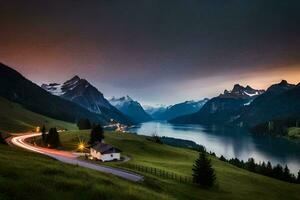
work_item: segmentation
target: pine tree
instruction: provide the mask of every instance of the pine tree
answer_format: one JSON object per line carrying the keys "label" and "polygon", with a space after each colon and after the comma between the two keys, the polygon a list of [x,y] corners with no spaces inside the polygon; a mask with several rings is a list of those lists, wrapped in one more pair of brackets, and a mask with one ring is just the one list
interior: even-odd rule
{"label": "pine tree", "polygon": [[247,164],[247,169],[250,171],[255,172],[256,171],[256,167],[255,160],[253,158],[249,158]]}
{"label": "pine tree", "polygon": [[290,181],[291,180],[291,176],[290,171],[287,165],[286,164],[283,172],[283,177],[285,181]]}
{"label": "pine tree", "polygon": [[202,152],[199,153],[199,158],[196,160],[192,170],[193,170],[193,182],[202,186],[205,186],[212,187],[216,179],[215,173],[213,167],[212,169],[211,161],[212,160],[208,159],[206,153]]}
{"label": "pine tree", "polygon": [[44,145],[46,141],[46,129],[44,124],[41,130],[42,134],[42,141]]}
{"label": "pine tree", "polygon": [[222,155],[220,155],[222,156],[218,159],[225,162],[227,161],[225,157]]}
{"label": "pine tree", "polygon": [[89,144],[92,145],[98,142],[102,142],[102,141],[104,138],[104,134],[102,126],[98,124],[99,125],[97,125],[91,130]]}
{"label": "pine tree", "polygon": [[284,180],[283,169],[281,165],[277,164],[273,169],[273,177],[281,180]]}
{"label": "pine tree", "polygon": [[268,176],[272,176],[272,166],[270,162],[271,161],[268,161],[266,171],[266,175]]}
{"label": "pine tree", "polygon": [[265,162],[263,162],[260,167],[260,173],[264,175],[267,175],[268,172],[267,167]]}
{"label": "pine tree", "polygon": [[56,128],[51,128],[50,127],[49,132],[46,137],[46,144],[53,148],[57,147],[61,144],[60,143],[59,135]]}
{"label": "pine tree", "polygon": [[299,183],[300,185],[300,171],[299,169],[297,179],[297,183]]}

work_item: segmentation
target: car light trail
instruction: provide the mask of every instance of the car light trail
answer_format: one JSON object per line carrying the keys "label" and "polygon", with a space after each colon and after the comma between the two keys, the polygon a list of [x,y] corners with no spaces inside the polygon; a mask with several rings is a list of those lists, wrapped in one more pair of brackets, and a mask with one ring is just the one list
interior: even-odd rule
{"label": "car light trail", "polygon": [[66,157],[69,158],[75,158],[77,157],[73,154],[69,152],[56,150],[57,149],[51,149],[40,147],[33,146],[33,145],[25,141],[28,139],[32,137],[36,137],[41,135],[41,133],[34,133],[32,134],[28,134],[20,136],[15,137],[11,139],[11,141],[14,145],[27,150],[39,153],[53,157],[53,155]]}

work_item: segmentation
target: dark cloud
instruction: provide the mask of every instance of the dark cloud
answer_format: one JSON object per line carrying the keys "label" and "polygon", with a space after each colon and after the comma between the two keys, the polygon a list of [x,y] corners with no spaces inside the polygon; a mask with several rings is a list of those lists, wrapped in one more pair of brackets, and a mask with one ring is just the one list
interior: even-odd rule
{"label": "dark cloud", "polygon": [[0,42],[0,59],[9,64],[15,65],[22,71],[40,83],[44,79],[55,79],[60,80],[75,73],[81,74],[91,79],[99,84],[104,83],[115,88],[119,87],[129,91],[134,87],[141,89],[163,84],[169,85],[191,80],[205,78],[209,76],[225,76],[262,70],[270,70],[286,66],[299,64],[300,36],[300,2],[291,0],[226,0],[222,1],[212,0],[172,0],[168,1],[154,0],[135,0],[127,1],[121,0],[85,1],[81,0],[67,1],[41,1],[35,0],[21,1],[10,1],[1,1],[0,16],[1,33]]}

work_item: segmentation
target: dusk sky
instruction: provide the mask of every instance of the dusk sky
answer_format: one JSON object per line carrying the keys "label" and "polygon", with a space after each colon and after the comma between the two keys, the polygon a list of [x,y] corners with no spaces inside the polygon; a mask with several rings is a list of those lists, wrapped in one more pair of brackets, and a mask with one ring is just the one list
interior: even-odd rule
{"label": "dusk sky", "polygon": [[209,0],[205,1],[201,0],[97,0],[93,1],[75,0],[71,1],[21,0],[0,0],[0,61],[16,69],[37,84],[53,82],[62,82],[76,75],[86,79],[96,86],[107,97],[128,95],[144,104],[171,104],[187,100],[216,96],[225,89],[231,89],[234,83],[247,84],[259,89],[264,89],[270,85],[284,79],[292,83],[300,83],[300,1],[284,0]]}

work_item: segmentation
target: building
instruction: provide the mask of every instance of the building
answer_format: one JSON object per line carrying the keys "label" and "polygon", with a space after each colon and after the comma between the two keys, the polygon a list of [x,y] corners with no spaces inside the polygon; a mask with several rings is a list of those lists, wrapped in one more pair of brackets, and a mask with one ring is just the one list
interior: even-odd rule
{"label": "building", "polygon": [[98,143],[90,147],[90,154],[94,160],[95,159],[100,160],[104,162],[109,161],[116,160],[120,160],[120,150],[108,144],[102,143]]}

